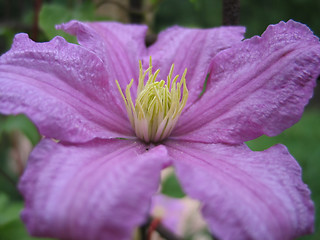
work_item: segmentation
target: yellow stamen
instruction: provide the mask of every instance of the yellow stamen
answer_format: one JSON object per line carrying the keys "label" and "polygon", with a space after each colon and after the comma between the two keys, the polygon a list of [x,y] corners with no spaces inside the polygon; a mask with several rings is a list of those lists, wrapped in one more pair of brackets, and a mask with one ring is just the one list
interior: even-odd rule
{"label": "yellow stamen", "polygon": [[[172,131],[182,111],[186,104],[188,97],[188,91],[185,78],[187,70],[186,68],[179,82],[177,82],[179,75],[175,76],[172,81],[172,76],[174,68],[174,64],[172,64],[169,74],[167,78],[167,83],[163,80],[158,82],[156,79],[159,73],[159,69],[152,74],[152,61],[150,56],[149,68],[143,72],[143,70],[141,61],[139,61],[139,80],[137,88],[137,96],[134,104],[131,97],[130,90],[133,83],[133,78],[128,85],[124,95],[117,80],[116,83],[119,91],[124,101],[130,122],[137,136],[145,142],[158,142],[168,137]],[[148,78],[145,84],[143,81],[148,73]]]}

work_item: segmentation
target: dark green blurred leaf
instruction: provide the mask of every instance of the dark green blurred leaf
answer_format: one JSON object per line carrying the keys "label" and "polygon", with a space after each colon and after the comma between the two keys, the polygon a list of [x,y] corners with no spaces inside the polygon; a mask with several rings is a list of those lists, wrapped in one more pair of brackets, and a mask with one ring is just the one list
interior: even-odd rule
{"label": "dark green blurred leaf", "polygon": [[197,10],[199,10],[200,4],[199,2],[201,1],[197,0],[189,0],[194,6]]}
{"label": "dark green blurred leaf", "polygon": [[185,196],[185,194],[182,189],[175,174],[171,174],[170,176],[166,178],[162,185],[162,193],[168,196],[176,198],[181,198]]}
{"label": "dark green blurred leaf", "polygon": [[7,240],[50,240],[47,238],[39,238],[31,237],[26,230],[24,225],[20,219],[16,219],[4,225],[0,226],[0,239]]}
{"label": "dark green blurred leaf", "polygon": [[94,12],[95,8],[91,1],[86,1],[82,4],[77,4],[72,7],[67,8],[65,5],[58,4],[52,3],[54,4],[44,4],[40,12],[39,19],[39,23],[40,27],[44,32],[49,39],[51,39],[56,36],[59,35],[65,38],[69,42],[77,43],[77,42],[75,37],[65,33],[63,31],[55,29],[55,25],[67,22],[73,19],[84,21],[91,21],[95,20],[94,16]]}
{"label": "dark green blurred leaf", "polygon": [[4,194],[0,192],[0,239],[3,240],[44,240],[44,238],[34,238],[30,236],[26,230],[24,225],[20,219],[20,213],[23,207],[23,203],[21,202],[10,202],[9,198]]}
{"label": "dark green blurred leaf", "polygon": [[[19,214],[22,208],[22,203],[18,202],[19,203],[10,203],[9,199],[5,194],[1,193],[0,194],[0,213],[1,211],[0,218],[0,227],[9,223],[19,218]],[[0,239],[5,239],[3,238],[2,238],[0,237]],[[0,232],[0,236],[1,236],[1,231]]]}
{"label": "dark green blurred leaf", "polygon": [[[191,0],[187,1],[175,0],[162,0],[159,5],[156,12],[154,26],[153,30],[157,32],[173,25],[179,25],[189,27],[198,27],[207,28],[221,25],[221,19],[222,1],[216,0]],[[179,11],[176,10],[179,9]]]}
{"label": "dark green blurred leaf", "polygon": [[[7,27],[0,27],[0,51],[9,49],[12,43],[15,33],[11,28]],[[1,51],[0,53],[2,54]]]}
{"label": "dark green blurred leaf", "polygon": [[246,36],[250,37],[257,34],[261,34],[269,24],[275,24],[281,21],[286,21],[290,19],[301,22],[308,25],[318,36],[320,33],[320,23],[319,19],[320,1],[310,0],[289,0],[285,1],[271,0],[262,0],[258,1],[254,0],[242,0],[241,3],[240,21],[242,25],[246,26],[247,30]]}
{"label": "dark green blurred leaf", "polygon": [[20,131],[29,139],[33,146],[37,144],[40,140],[40,136],[35,126],[26,116],[22,115],[18,115],[16,116],[10,116],[3,118],[0,119],[0,124],[1,122],[0,129],[0,135],[3,133],[9,133],[13,131],[18,130]]}

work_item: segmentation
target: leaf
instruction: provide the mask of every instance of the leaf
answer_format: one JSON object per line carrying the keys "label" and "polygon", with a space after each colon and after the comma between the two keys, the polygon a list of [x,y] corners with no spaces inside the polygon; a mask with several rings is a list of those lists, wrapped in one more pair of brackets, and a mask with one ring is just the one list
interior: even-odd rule
{"label": "leaf", "polygon": [[72,7],[67,8],[66,6],[59,4],[55,3],[51,4],[44,4],[40,12],[39,17],[39,25],[47,37],[50,39],[58,35],[64,37],[68,42],[77,43],[76,37],[70,35],[60,30],[55,30],[55,25],[63,23],[75,19],[83,21],[94,21],[94,11],[95,9],[93,3],[90,1],[86,1],[81,4],[76,4]]}
{"label": "leaf", "polygon": [[20,131],[29,139],[33,146],[35,146],[39,141],[41,137],[40,136],[37,129],[33,123],[24,115],[19,115],[15,116],[9,116],[3,119],[1,118],[0,134],[4,132],[9,133],[16,130]]}
{"label": "leaf", "polygon": [[175,198],[181,198],[185,196],[186,195],[183,191],[179,182],[175,174],[173,173],[167,177],[164,181],[162,185],[162,190],[161,192],[166,195]]}
{"label": "leaf", "polygon": [[11,202],[8,197],[4,194],[0,192],[0,213],[1,211],[0,220],[0,239],[7,240],[43,240],[47,239],[48,240],[47,238],[34,238],[30,236],[25,228],[25,227],[20,218],[20,213],[23,207],[23,203],[19,201]]}
{"label": "leaf", "polygon": [[[6,194],[1,193],[0,196],[0,213],[1,211],[0,220],[0,227],[9,223],[19,218],[19,214],[22,208],[22,203],[18,202],[12,203],[10,203],[9,199]],[[0,239],[4,239],[5,238],[0,238]]]}

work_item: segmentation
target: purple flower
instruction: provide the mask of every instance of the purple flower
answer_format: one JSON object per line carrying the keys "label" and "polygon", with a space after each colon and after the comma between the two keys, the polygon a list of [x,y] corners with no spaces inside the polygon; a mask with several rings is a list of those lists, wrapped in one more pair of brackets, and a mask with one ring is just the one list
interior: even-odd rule
{"label": "purple flower", "polygon": [[199,235],[203,235],[206,225],[199,211],[199,202],[194,200],[187,197],[182,198],[178,199],[169,197],[161,194],[158,194],[152,197],[151,212],[152,216],[156,219],[160,220],[161,224],[176,234],[180,237],[193,235],[197,236],[192,238],[194,239],[199,239],[196,237]]}
{"label": "purple flower", "polygon": [[[30,117],[45,137],[33,150],[19,187],[25,199],[25,207],[21,217],[32,235],[78,240],[129,239],[134,228],[143,223],[149,210],[151,198],[158,188],[161,169],[173,165],[185,192],[191,197],[199,200],[203,203],[202,212],[212,233],[220,239],[290,239],[313,231],[314,209],[309,190],[301,179],[301,169],[284,145],[276,145],[263,152],[253,152],[243,143],[265,134],[271,136],[278,134],[298,121],[312,93],[316,79],[320,72],[320,42],[305,25],[291,21],[269,26],[262,36],[243,41],[244,27],[224,27],[204,30],[173,27],[159,34],[157,42],[147,49],[144,43],[146,27],[113,23],[84,23],[73,21],[57,27],[78,37],[79,45],[67,43],[63,38],[57,37],[47,43],[36,43],[30,40],[26,34],[18,34],[15,38],[12,49],[0,57],[0,112],[4,114],[16,114],[23,113]],[[154,85],[143,86],[143,76],[139,78],[139,59],[142,64],[141,69],[147,70],[151,55],[153,68],[151,74],[160,69]],[[174,89],[157,80],[166,80],[173,62],[172,78],[188,69],[185,78],[179,76]],[[201,94],[207,74],[207,82],[205,92]],[[139,135],[145,142],[136,137],[136,131]],[[161,134],[151,133],[160,129]],[[145,90],[144,95],[136,89]],[[127,87],[132,78],[131,87]]]}

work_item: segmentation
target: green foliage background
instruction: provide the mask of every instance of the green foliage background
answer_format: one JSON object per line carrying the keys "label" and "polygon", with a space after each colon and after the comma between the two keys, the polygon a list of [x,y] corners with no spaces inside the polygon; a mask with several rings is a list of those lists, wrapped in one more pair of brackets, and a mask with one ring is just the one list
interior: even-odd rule
{"label": "green foliage background", "polygon": [[[263,136],[256,140],[248,142],[249,147],[255,150],[263,150],[277,143],[282,143],[286,145],[291,153],[297,160],[303,168],[303,180],[310,187],[316,210],[316,229],[315,234],[299,238],[311,240],[320,239],[320,183],[319,179],[320,161],[320,148],[318,147],[320,139],[320,115],[319,86],[316,90],[316,96],[311,102],[299,123],[274,138]],[[35,239],[28,235],[19,217],[20,212],[23,206],[23,200],[16,188],[19,175],[10,168],[11,158],[9,152],[13,148],[12,135],[15,131],[21,132],[34,146],[40,139],[37,129],[25,116],[0,116],[0,239],[7,240],[26,240]],[[247,27],[247,37],[261,34],[269,24],[273,24],[283,20],[293,19],[305,23],[313,30],[316,35],[320,36],[320,23],[318,16],[320,9],[320,1],[308,0],[289,0],[285,1],[273,0],[241,0],[241,24]],[[150,0],[146,3],[152,6],[153,20],[148,22],[151,30],[155,33],[175,24],[190,27],[196,27],[207,28],[221,26],[222,1],[214,0]],[[99,20],[113,20],[108,16],[96,16],[97,1],[73,0],[53,0],[44,1],[39,16],[39,25],[40,31],[37,37],[37,41],[48,41],[56,35],[61,35],[71,42],[76,42],[75,38],[56,30],[53,25],[75,19],[88,21]],[[8,1],[0,0],[0,54],[9,49],[15,33],[20,32],[26,32],[32,35],[34,20],[34,1]],[[170,196],[179,198],[185,196],[175,177],[171,176],[164,182],[162,192]]]}

